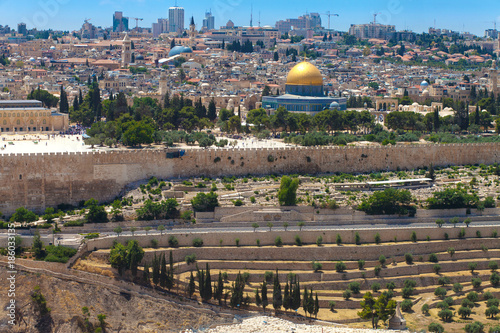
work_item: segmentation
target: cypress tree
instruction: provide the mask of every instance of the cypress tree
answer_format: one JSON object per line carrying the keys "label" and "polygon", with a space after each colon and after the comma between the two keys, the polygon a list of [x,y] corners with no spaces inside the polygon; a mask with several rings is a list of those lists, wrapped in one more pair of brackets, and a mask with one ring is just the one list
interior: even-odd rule
{"label": "cypress tree", "polygon": [[480,107],[478,103],[476,106],[475,118],[474,122],[476,123],[474,124],[480,126]]}
{"label": "cypress tree", "polygon": [[150,282],[149,268],[149,265],[147,264],[145,264],[143,270],[143,280],[148,286]]}
{"label": "cypress tree", "polygon": [[281,308],[283,304],[283,302],[281,288],[279,280],[278,271],[277,269],[274,277],[273,294],[273,307],[275,310],[275,312]]}
{"label": "cypress tree", "polygon": [[214,98],[212,98],[209,104],[208,113],[207,115],[210,120],[213,121],[217,118],[216,110],[216,106]]}
{"label": "cypress tree", "polygon": [[68,113],[69,111],[69,105],[66,92],[65,91],[63,88],[63,85],[61,85],[60,88],[60,104],[59,102],[60,112],[63,113]]}
{"label": "cypress tree", "polygon": [[206,263],[205,283],[204,293],[205,299],[206,302],[212,298],[212,285],[211,280],[210,269],[208,263]]}
{"label": "cypress tree", "polygon": [[163,253],[163,255],[161,258],[160,277],[160,286],[162,287],[166,287],[167,283],[167,272],[165,256]]}
{"label": "cypress tree", "polygon": [[223,272],[219,271],[218,281],[214,292],[214,300],[218,300],[220,306],[222,298],[224,287],[224,282],[222,277],[222,273]]}
{"label": "cypress tree", "polygon": [[291,308],[291,299],[289,289],[289,285],[288,280],[287,278],[286,284],[284,289],[283,306],[285,308],[285,312],[286,311]]}
{"label": "cypress tree", "polygon": [[314,303],[313,292],[312,287],[309,293],[309,297],[307,303],[307,308],[310,315],[311,316],[313,315],[314,311]]}
{"label": "cypress tree", "polygon": [[200,297],[201,297],[203,301],[205,296],[204,297],[205,292],[204,287],[205,289],[205,273],[203,270],[199,270],[199,268],[197,272],[198,282],[198,290],[199,288]]}
{"label": "cypress tree", "polygon": [[263,281],[262,288],[261,287],[262,301],[262,306],[265,313],[265,308],[267,307],[268,303],[267,289],[267,285],[266,281]]}
{"label": "cypress tree", "polygon": [[317,317],[317,315],[319,311],[319,304],[318,295],[316,291],[315,295],[314,308],[314,312],[313,310],[315,317],[316,319]]}
{"label": "cypress tree", "polygon": [[294,289],[292,297],[292,304],[291,308],[296,311],[300,306],[301,302],[300,283],[297,277],[295,277],[294,282]]}
{"label": "cypress tree", "polygon": [[159,261],[156,255],[156,253],[152,264],[153,268],[152,275],[153,283],[158,286],[160,273]]}
{"label": "cypress tree", "polygon": [[79,97],[78,97],[79,99],[78,102],[80,106],[83,102],[83,98],[81,90],[79,90]]}
{"label": "cypress tree", "polygon": [[255,291],[255,303],[257,307],[260,307],[262,305],[262,301],[259,293],[259,289],[258,287]]}
{"label": "cypress tree", "polygon": [[193,273],[191,270],[190,278],[188,286],[188,294],[190,298],[192,297],[195,291],[195,280],[193,274]]}
{"label": "cypress tree", "polygon": [[309,297],[308,299],[308,295],[307,288],[308,287],[304,288],[303,299],[302,304],[303,310],[307,318],[308,309],[308,305],[307,305]]}
{"label": "cypress tree", "polygon": [[76,96],[73,101],[73,110],[76,111],[79,109],[78,98],[77,96]]}
{"label": "cypress tree", "polygon": [[169,108],[171,104],[170,103],[170,95],[168,91],[167,91],[165,95],[164,96],[163,103],[163,107],[165,108]]}
{"label": "cypress tree", "polygon": [[173,281],[173,273],[174,269],[173,264],[173,254],[171,249],[169,256],[169,265],[170,269],[169,272],[172,279]]}

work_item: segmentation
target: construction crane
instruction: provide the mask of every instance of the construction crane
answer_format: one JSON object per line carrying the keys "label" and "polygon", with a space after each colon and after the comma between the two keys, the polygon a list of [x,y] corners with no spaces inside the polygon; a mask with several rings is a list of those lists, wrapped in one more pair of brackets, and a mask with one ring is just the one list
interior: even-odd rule
{"label": "construction crane", "polygon": [[375,13],[373,14],[374,18],[373,22],[374,26],[376,23],[376,17],[382,13]]}
{"label": "construction crane", "polygon": [[138,21],[143,21],[143,18],[127,17],[128,19],[132,19],[136,20],[136,31],[138,28]]}
{"label": "construction crane", "polygon": [[84,22],[87,23],[88,23],[89,20],[90,22],[91,18],[87,18],[89,19],[84,19]]}
{"label": "construction crane", "polygon": [[323,13],[320,15],[324,15],[328,16],[328,30],[330,30],[330,17],[333,16],[337,16],[338,18],[339,14],[331,14],[331,12],[329,11],[325,12],[327,13]]}

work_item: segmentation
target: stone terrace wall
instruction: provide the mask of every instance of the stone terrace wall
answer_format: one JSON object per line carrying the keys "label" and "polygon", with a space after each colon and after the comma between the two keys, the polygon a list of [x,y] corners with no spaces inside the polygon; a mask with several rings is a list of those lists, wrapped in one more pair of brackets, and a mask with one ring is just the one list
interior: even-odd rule
{"label": "stone terrace wall", "polygon": [[273,149],[204,149],[188,150],[183,158],[167,159],[164,151],[156,150],[124,150],[109,152],[77,153],[25,154],[1,155],[0,163],[0,211],[8,215],[21,205],[41,213],[46,207],[64,203],[76,204],[80,201],[93,197],[101,201],[111,201],[129,183],[155,176],[159,178],[171,178],[199,176],[209,176],[214,177],[226,175],[346,172],[368,172],[384,170],[413,169],[432,164],[436,166],[473,164],[484,163],[489,165],[500,161],[500,144],[494,143],[480,144],[420,145],[404,145],[377,147],[300,147]]}

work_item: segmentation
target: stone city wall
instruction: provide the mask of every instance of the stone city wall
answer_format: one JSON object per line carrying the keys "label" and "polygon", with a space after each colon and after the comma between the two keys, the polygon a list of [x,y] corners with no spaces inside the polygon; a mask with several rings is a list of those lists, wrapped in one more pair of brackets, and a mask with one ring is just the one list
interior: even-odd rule
{"label": "stone city wall", "polygon": [[12,214],[20,205],[41,213],[46,207],[64,203],[74,204],[92,197],[101,201],[110,201],[118,195],[127,184],[155,176],[162,179],[183,177],[204,176],[216,177],[226,175],[269,174],[303,173],[303,174],[344,172],[349,173],[404,169],[414,169],[432,164],[436,166],[476,164],[492,164],[500,161],[500,144],[494,143],[480,144],[420,145],[405,145],[374,147],[297,147],[273,149],[198,149],[188,150],[182,158],[167,159],[164,150],[125,150],[106,152],[84,153],[16,154],[0,156],[0,211],[7,215]]}

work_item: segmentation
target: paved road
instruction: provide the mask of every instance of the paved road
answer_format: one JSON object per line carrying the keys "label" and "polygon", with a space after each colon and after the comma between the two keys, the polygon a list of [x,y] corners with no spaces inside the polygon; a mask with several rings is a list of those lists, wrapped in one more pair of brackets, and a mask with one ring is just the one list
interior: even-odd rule
{"label": "paved road", "polygon": [[[306,225],[301,230],[306,231],[352,230],[388,229],[399,228],[414,229],[434,227],[438,229],[435,223],[417,223],[395,224],[376,224],[350,225]],[[242,226],[228,227],[218,227],[205,227],[201,228],[193,227],[174,228],[169,230],[165,230],[162,234],[201,233],[239,232],[252,232],[261,233],[270,231],[268,227],[260,227],[255,230],[251,227]],[[74,233],[64,233],[55,235],[61,243],[66,245],[75,244],[80,244],[82,235]],[[500,222],[482,221],[474,221],[470,226],[487,226],[500,227]],[[134,231],[133,235],[162,235],[159,231],[153,229],[147,232],[143,230]],[[101,235],[101,237],[112,236],[117,234],[112,231],[101,231],[97,230]],[[26,230],[19,230],[18,234],[24,237],[31,238],[30,231]],[[287,230],[296,232],[300,231],[299,226],[289,226]],[[272,231],[285,231],[285,227],[273,227]],[[128,231],[124,231],[119,235],[124,236],[131,236],[132,232]],[[43,239],[52,241],[52,235],[44,235]],[[448,224],[443,226],[442,229],[453,229],[454,227]],[[456,228],[465,227],[465,224],[461,223],[456,225]],[[0,233],[0,238],[6,237],[7,233]]]}

